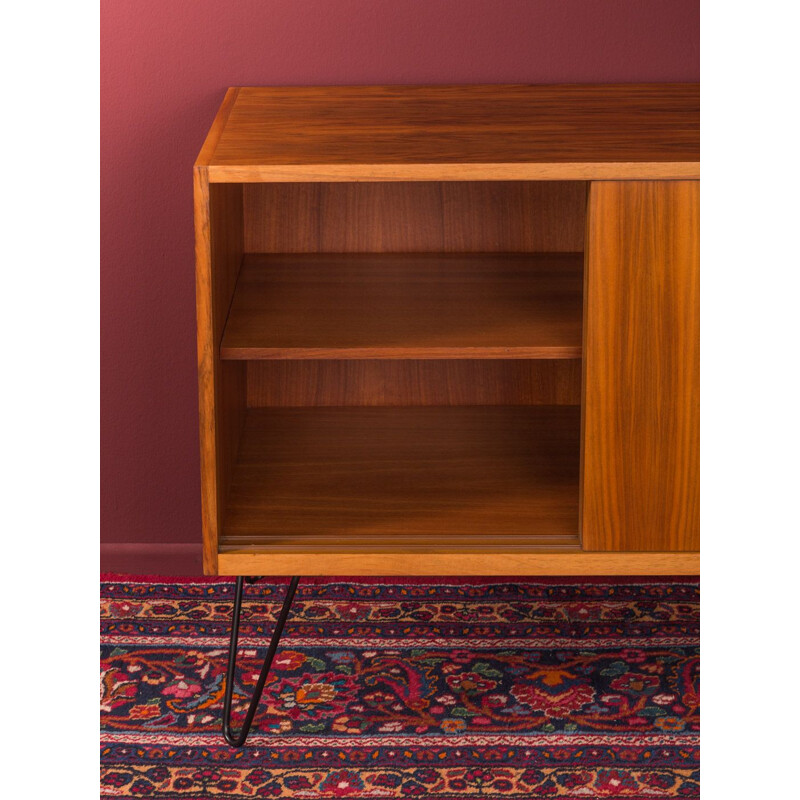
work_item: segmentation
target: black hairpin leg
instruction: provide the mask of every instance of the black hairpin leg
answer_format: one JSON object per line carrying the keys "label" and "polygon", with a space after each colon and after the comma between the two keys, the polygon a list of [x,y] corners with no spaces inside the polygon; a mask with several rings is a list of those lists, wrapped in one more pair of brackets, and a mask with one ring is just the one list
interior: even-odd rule
{"label": "black hairpin leg", "polygon": [[[292,577],[271,640],[242,728],[238,735],[234,735],[231,726],[231,711],[235,673],[239,627],[242,601],[244,577],[237,578],[227,670],[224,699],[223,722],[223,735],[228,744],[234,747],[241,747],[247,739],[252,722],[258,707],[273,659],[290,610],[291,605],[299,582],[299,577]],[[247,578],[248,583],[253,583],[258,579]]]}

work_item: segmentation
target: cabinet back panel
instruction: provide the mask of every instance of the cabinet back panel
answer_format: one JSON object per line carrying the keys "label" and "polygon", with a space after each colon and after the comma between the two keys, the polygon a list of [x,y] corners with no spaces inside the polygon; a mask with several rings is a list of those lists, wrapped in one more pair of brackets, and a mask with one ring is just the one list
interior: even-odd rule
{"label": "cabinet back panel", "polygon": [[247,363],[247,407],[384,406],[533,405],[579,405],[581,390],[581,361],[576,360],[500,360],[496,361],[446,360],[371,360],[251,361]]}
{"label": "cabinet back panel", "polygon": [[464,182],[330,183],[272,183],[243,185],[245,252],[283,253],[480,252],[581,252],[584,248],[586,183],[582,181],[542,181]]}

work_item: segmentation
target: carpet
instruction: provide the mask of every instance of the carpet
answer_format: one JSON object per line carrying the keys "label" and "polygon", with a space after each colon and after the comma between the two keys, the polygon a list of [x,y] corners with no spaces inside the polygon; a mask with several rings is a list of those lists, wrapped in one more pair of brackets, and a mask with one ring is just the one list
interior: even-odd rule
{"label": "carpet", "polygon": [[[660,798],[699,797],[699,585],[696,579],[512,579],[303,579],[246,747],[229,749],[219,731],[234,583],[226,579],[103,578],[101,583],[101,790],[103,798],[142,797],[176,800],[259,798],[416,798]],[[245,589],[234,719],[242,719],[261,659],[286,586],[265,580]]]}

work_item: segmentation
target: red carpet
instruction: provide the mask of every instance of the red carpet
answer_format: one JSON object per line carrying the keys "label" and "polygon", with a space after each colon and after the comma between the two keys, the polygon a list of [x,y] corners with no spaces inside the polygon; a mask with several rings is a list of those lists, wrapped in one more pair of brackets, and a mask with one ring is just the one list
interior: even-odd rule
{"label": "red carpet", "polygon": [[[196,800],[203,798],[416,798],[650,798],[699,797],[699,583],[693,579],[363,579],[307,579],[302,581],[247,746],[237,751],[226,746],[219,730],[234,582],[223,579],[104,578],[102,585],[101,796]],[[265,581],[246,588],[235,704],[240,719],[260,667],[260,660],[286,586]]]}

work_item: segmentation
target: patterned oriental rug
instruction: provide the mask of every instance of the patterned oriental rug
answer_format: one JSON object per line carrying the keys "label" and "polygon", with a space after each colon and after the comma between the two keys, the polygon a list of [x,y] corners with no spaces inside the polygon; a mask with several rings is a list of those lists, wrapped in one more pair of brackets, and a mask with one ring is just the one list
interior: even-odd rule
{"label": "patterned oriental rug", "polygon": [[[176,800],[259,798],[431,798],[441,800],[468,798],[660,798],[699,797],[699,583],[693,579],[319,579],[302,580],[247,746],[237,751],[226,746],[219,731],[234,583],[226,579],[153,579],[104,576],[101,587],[101,797],[143,797]],[[242,720],[286,585],[263,581],[245,588],[234,718]]]}

